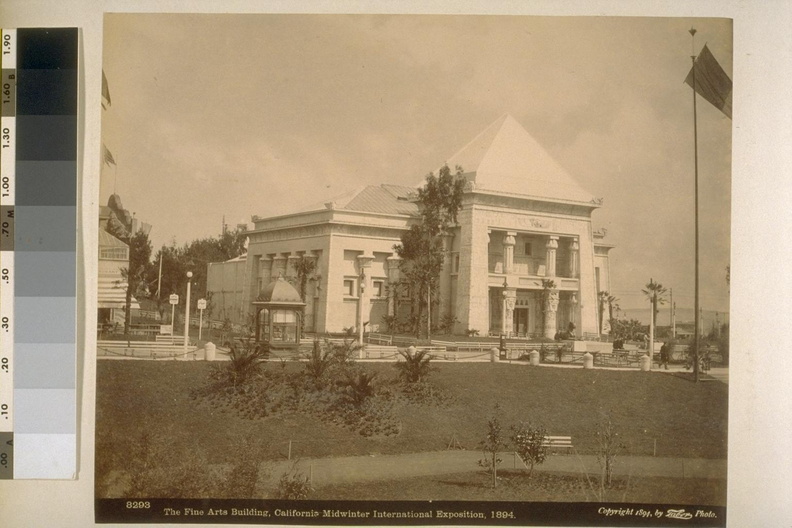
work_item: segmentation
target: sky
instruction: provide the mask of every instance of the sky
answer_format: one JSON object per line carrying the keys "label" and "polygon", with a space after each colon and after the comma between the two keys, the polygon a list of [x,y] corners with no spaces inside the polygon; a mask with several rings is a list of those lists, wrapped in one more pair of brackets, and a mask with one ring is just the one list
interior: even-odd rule
{"label": "sky", "polygon": [[[282,215],[364,185],[384,183],[412,185],[434,170],[505,112],[511,114],[585,189],[605,202],[593,215],[594,227],[608,230],[605,241],[616,246],[611,252],[611,292],[627,310],[646,306],[641,290],[651,278],[672,289],[678,308],[692,308],[694,300],[694,168],[692,90],[683,82],[691,66],[690,56],[706,44],[732,78],[732,24],[727,19],[410,15],[218,15],[106,14],[103,63],[112,101],[102,115],[102,138],[117,164],[103,165],[100,200],[103,205],[114,190],[139,220],[152,224],[151,238],[155,247],[219,234],[224,216],[227,223],[249,222],[251,216]],[[706,310],[729,311],[729,293],[724,274],[730,255],[731,120],[699,97],[697,105],[700,211],[701,306]],[[687,31],[696,27],[695,44]]]}

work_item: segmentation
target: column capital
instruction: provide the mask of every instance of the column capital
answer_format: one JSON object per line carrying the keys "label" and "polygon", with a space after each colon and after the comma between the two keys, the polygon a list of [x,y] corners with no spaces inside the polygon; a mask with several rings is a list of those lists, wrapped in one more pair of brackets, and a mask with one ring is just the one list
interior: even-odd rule
{"label": "column capital", "polygon": [[356,258],[360,267],[362,268],[366,268],[370,267],[374,259],[374,255],[368,255],[364,254],[362,255],[358,255]]}
{"label": "column capital", "polygon": [[577,237],[570,239],[569,246],[570,250],[575,251],[579,251],[579,239]]}
{"label": "column capital", "polygon": [[516,232],[506,232],[506,233],[503,238],[503,245],[506,246],[514,246],[516,243]]}
{"label": "column capital", "polygon": [[558,247],[558,243],[559,237],[554,235],[551,235],[547,237],[546,248],[549,249],[557,249]]}

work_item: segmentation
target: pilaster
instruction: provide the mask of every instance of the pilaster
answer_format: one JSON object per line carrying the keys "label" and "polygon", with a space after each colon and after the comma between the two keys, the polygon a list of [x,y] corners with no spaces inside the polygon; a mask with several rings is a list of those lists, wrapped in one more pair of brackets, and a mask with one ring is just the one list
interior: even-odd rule
{"label": "pilaster", "polygon": [[508,231],[503,238],[503,247],[504,251],[503,255],[504,263],[504,273],[508,275],[514,273],[514,247],[516,243],[516,232]]}
{"label": "pilaster", "polygon": [[551,236],[553,235],[547,237],[546,248],[546,277],[556,277],[556,255],[558,247],[558,236]]}

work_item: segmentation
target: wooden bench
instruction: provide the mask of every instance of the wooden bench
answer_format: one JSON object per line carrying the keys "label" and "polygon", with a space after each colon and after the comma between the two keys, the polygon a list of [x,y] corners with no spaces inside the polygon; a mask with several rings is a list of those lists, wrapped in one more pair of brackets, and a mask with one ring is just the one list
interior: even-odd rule
{"label": "wooden bench", "polygon": [[558,449],[566,449],[568,450],[573,448],[572,440],[572,436],[545,436],[542,447],[549,449],[547,450]]}

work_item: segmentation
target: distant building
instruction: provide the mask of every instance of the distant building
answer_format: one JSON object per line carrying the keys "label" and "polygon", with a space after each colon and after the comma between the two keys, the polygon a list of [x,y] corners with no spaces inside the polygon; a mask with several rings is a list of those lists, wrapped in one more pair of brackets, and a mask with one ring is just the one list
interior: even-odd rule
{"label": "distant building", "polygon": [[[462,166],[467,183],[458,222],[444,242],[448,252],[439,286],[439,300],[433,308],[433,319],[456,317],[455,334],[474,328],[481,333],[552,337],[573,322],[579,333],[598,333],[597,291],[610,291],[609,251],[614,247],[603,242],[604,232],[593,229],[592,214],[602,203],[583,189],[513,118],[505,114],[448,161],[449,167]],[[385,315],[394,315],[401,300],[401,316],[408,308],[408,292],[399,300],[387,292],[400,279],[399,258],[392,249],[418,215],[414,192],[423,183],[412,186],[387,184],[368,186],[290,214],[266,218],[254,217],[247,254],[229,262],[209,264],[207,289],[212,293],[213,318],[228,317],[234,322],[244,322],[255,313],[253,303],[261,289],[280,276],[296,284],[298,261],[312,259],[317,266],[306,286],[305,330],[333,333],[368,322],[368,330],[378,330]],[[543,280],[552,280],[554,285],[543,303]]]}

